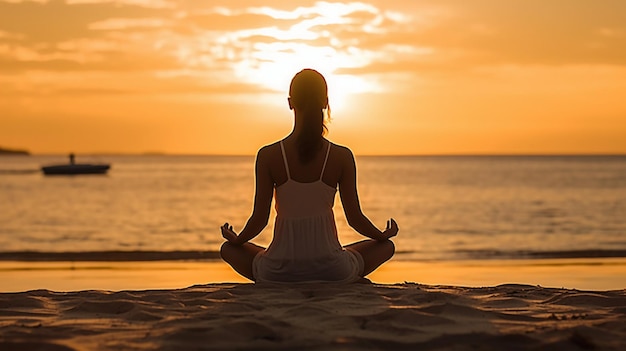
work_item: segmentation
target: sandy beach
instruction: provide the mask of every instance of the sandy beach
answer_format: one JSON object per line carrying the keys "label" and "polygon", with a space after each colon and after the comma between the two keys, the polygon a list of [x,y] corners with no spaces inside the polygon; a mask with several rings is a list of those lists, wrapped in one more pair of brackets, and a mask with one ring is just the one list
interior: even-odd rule
{"label": "sandy beach", "polygon": [[166,350],[255,349],[369,350],[386,349],[456,350],[623,350],[626,345],[626,290],[602,291],[584,291],[512,284],[478,288],[424,285],[411,283],[334,285],[330,284],[270,285],[238,283],[194,285],[185,289],[119,291],[89,290],[73,292],[56,292],[45,290],[0,294],[0,350]]}

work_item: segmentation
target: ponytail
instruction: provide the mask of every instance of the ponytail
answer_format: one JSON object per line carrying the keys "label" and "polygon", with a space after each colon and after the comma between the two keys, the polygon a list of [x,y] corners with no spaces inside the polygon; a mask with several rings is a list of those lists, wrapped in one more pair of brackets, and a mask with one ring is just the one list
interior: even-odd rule
{"label": "ponytail", "polygon": [[303,163],[308,163],[313,159],[316,153],[322,146],[323,136],[327,130],[325,123],[325,116],[324,109],[331,110],[328,108],[327,87],[325,79],[319,72],[311,69],[304,69],[293,77],[290,87],[290,98],[300,117],[298,122],[301,123],[300,133],[296,140],[298,151],[299,160]]}
{"label": "ponytail", "polygon": [[324,122],[324,111],[317,108],[308,108],[301,112],[304,114],[302,120],[303,125],[299,135],[296,140],[298,151],[299,160],[303,163],[307,163],[311,161],[322,145],[322,138],[325,133],[326,129]]}

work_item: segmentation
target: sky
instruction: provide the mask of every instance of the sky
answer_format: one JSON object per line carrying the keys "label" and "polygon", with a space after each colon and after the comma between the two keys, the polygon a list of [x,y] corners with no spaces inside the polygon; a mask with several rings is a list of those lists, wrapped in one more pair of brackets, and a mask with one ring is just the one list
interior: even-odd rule
{"label": "sky", "polygon": [[569,154],[626,153],[626,0],[458,0],[416,1],[380,0],[349,2],[274,0],[253,1],[167,0],[0,0],[0,147],[29,149],[32,153],[92,153],[253,154],[261,147],[289,134],[294,119],[286,100],[290,78],[302,68],[314,68],[324,74],[329,84],[331,115],[328,138],[362,155],[449,154]]}

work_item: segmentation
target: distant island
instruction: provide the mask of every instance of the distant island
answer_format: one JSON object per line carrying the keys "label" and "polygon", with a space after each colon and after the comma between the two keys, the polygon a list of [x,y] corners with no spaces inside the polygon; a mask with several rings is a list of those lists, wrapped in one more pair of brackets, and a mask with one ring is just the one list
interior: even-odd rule
{"label": "distant island", "polygon": [[10,149],[0,147],[0,155],[30,155],[30,152],[26,150]]}

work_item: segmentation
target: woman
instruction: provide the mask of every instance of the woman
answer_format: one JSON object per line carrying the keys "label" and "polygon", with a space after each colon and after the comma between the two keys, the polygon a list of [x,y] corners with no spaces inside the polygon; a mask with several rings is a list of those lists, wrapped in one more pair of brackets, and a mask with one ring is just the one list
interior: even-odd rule
{"label": "woman", "polygon": [[[258,282],[305,282],[320,281],[350,283],[360,281],[394,255],[394,245],[389,239],[398,233],[398,225],[390,218],[384,231],[377,229],[363,213],[360,206],[357,189],[355,160],[349,148],[333,144],[323,137],[326,131],[324,111],[328,109],[327,85],[323,76],[315,70],[305,69],[295,75],[291,82],[288,101],[290,109],[294,110],[295,121],[293,131],[285,139],[260,149],[257,155],[255,170],[256,186],[253,212],[240,234],[235,233],[231,225],[225,223],[221,228],[222,235],[227,240],[221,247],[221,257],[239,273],[249,279]],[[337,187],[339,192],[349,226],[370,239],[342,247],[339,242],[332,209]],[[275,191],[277,214],[273,239],[267,249],[248,242],[261,232],[268,222],[272,197]]]}

